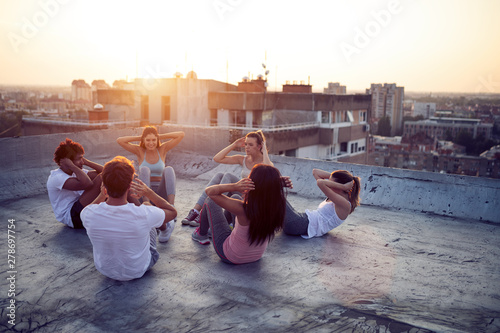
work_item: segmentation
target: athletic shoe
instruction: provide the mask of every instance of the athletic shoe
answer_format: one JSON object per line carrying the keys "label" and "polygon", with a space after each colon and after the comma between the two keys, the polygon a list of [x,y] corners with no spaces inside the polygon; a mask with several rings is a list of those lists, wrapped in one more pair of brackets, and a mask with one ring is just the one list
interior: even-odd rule
{"label": "athletic shoe", "polygon": [[210,241],[207,235],[204,236],[200,235],[199,230],[201,228],[197,227],[192,234],[192,239],[199,242],[200,244],[205,245],[210,243]]}
{"label": "athletic shoe", "polygon": [[188,214],[186,218],[185,218],[180,222],[184,225],[191,225],[191,222],[195,220],[199,215],[194,209],[191,209]]}
{"label": "athletic shoe", "polygon": [[189,225],[193,227],[199,227],[200,225],[200,223],[201,213],[196,216],[196,218],[192,221],[190,221]]}
{"label": "athletic shoe", "polygon": [[171,221],[167,223],[166,228],[165,230],[160,230],[158,240],[163,243],[166,242],[168,242],[174,229],[175,225],[175,221],[173,220],[171,220]]}
{"label": "athletic shoe", "polygon": [[211,228],[209,228],[207,234],[209,238],[212,238],[212,235]]}

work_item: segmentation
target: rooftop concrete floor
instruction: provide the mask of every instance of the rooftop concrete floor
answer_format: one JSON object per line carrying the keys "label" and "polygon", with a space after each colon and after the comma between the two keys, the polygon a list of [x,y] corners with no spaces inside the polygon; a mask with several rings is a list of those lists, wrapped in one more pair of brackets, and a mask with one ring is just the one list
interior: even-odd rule
{"label": "rooftop concrete floor", "polygon": [[[368,206],[360,206],[343,225],[322,237],[308,240],[279,233],[261,260],[251,264],[236,266],[221,263],[212,247],[199,245],[190,239],[193,228],[179,224],[204,188],[205,180],[178,179],[176,204],[179,214],[179,220],[169,243],[159,244],[160,260],[143,278],[127,282],[120,282],[109,279],[97,272],[93,264],[91,244],[84,231],[70,229],[55,220],[47,195],[41,195],[0,204],[0,225],[4,239],[0,242],[2,268],[0,276],[1,296],[0,331],[71,332],[198,332],[213,331],[248,332],[500,332],[500,225],[400,210],[389,210]],[[7,324],[11,297],[7,297],[10,286],[7,262],[7,224],[9,219],[15,219],[15,276],[16,326]],[[299,210],[316,207],[319,201],[289,194],[289,201]]]}

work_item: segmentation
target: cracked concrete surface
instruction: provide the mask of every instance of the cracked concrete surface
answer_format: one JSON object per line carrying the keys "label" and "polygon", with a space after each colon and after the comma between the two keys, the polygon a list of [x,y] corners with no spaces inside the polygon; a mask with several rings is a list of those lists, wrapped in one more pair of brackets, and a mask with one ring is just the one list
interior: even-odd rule
{"label": "cracked concrete surface", "polygon": [[[16,326],[7,324],[7,275],[5,268],[0,275],[1,287],[1,306],[0,331],[71,332],[107,332],[130,331],[155,332],[200,332],[204,331],[261,332],[496,332],[500,330],[499,249],[500,225],[400,210],[390,210],[366,206],[359,207],[343,225],[322,237],[309,240],[278,234],[261,260],[248,265],[234,266],[221,263],[212,247],[199,245],[191,240],[192,228],[177,223],[171,239],[167,244],[159,244],[160,260],[143,278],[127,282],[118,282],[102,276],[93,265],[91,245],[84,231],[67,228],[55,220],[46,194],[2,203],[0,225],[6,235],[7,219],[16,219]],[[182,178],[178,180],[176,205],[180,218],[184,217],[203,188],[204,180]],[[297,209],[314,208],[320,199],[289,194],[289,200]],[[7,253],[6,242],[2,242],[1,251]]]}
{"label": "cracked concrete surface", "polygon": [[[182,226],[178,221],[170,242],[159,245],[160,260],[143,278],[127,282],[114,281],[101,275],[94,267],[90,242],[84,230],[73,230],[56,221],[46,193],[45,182],[53,165],[52,156],[54,147],[67,136],[84,143],[88,159],[102,163],[117,155],[127,155],[115,142],[116,137],[141,133],[139,129],[124,129],[1,139],[0,206],[0,265],[0,332],[203,332],[207,331],[252,332],[494,332],[500,331],[500,193],[500,180],[435,174],[349,164],[272,156],[273,161],[283,174],[291,176],[295,186],[288,199],[299,211],[316,208],[321,199],[321,193],[311,181],[311,168],[350,170],[363,179],[362,203],[343,225],[322,237],[308,240],[279,233],[259,262],[237,266],[222,264],[211,246],[203,246],[190,240],[193,228]],[[238,173],[237,167],[215,165],[210,157],[228,141],[226,130],[187,128],[185,138],[177,151],[168,152],[167,161],[177,172],[177,192],[175,205],[181,220],[193,206],[208,180],[217,171]],[[9,296],[8,239],[8,219],[16,219],[14,298]],[[9,303],[15,299],[15,327],[8,323]],[[196,146],[200,142],[208,142],[202,152],[182,151]]]}

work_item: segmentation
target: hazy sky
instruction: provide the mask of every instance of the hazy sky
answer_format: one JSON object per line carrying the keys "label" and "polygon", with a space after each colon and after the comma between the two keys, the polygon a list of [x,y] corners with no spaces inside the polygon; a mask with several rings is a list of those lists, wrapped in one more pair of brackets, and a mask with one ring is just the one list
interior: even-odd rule
{"label": "hazy sky", "polygon": [[69,87],[73,79],[83,79],[90,83],[95,79],[104,79],[110,85],[117,79],[172,77],[175,72],[195,71],[200,79],[213,79],[236,84],[244,76],[255,77],[264,73],[261,63],[267,63],[270,90],[279,89],[286,81],[311,82],[314,91],[321,91],[330,82],[339,82],[347,87],[348,92],[368,88],[371,83],[396,83],[407,91],[500,92],[500,0],[323,0],[296,1],[232,0],[123,1],[86,0],[0,0],[0,84],[64,85]]}

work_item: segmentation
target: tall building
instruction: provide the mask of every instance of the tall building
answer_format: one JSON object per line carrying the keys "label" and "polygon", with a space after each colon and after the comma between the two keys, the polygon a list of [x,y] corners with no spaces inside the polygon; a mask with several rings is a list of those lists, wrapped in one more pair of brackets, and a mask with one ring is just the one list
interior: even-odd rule
{"label": "tall building", "polygon": [[334,82],[329,82],[327,88],[324,88],[324,94],[330,94],[341,95],[345,95],[346,93],[346,86],[339,85],[341,84],[337,82],[333,83]]}
{"label": "tall building", "polygon": [[80,79],[80,80],[72,80],[71,100],[74,101],[86,101],[90,102],[91,100],[91,88],[84,80]]}
{"label": "tall building", "polygon": [[391,126],[391,136],[397,135],[402,132],[403,122],[403,111],[404,87],[397,87],[395,83],[390,84],[386,83],[382,84],[371,84],[371,88],[366,89],[366,93],[372,95],[371,111],[372,121],[377,122],[381,118],[385,116],[389,117]]}

